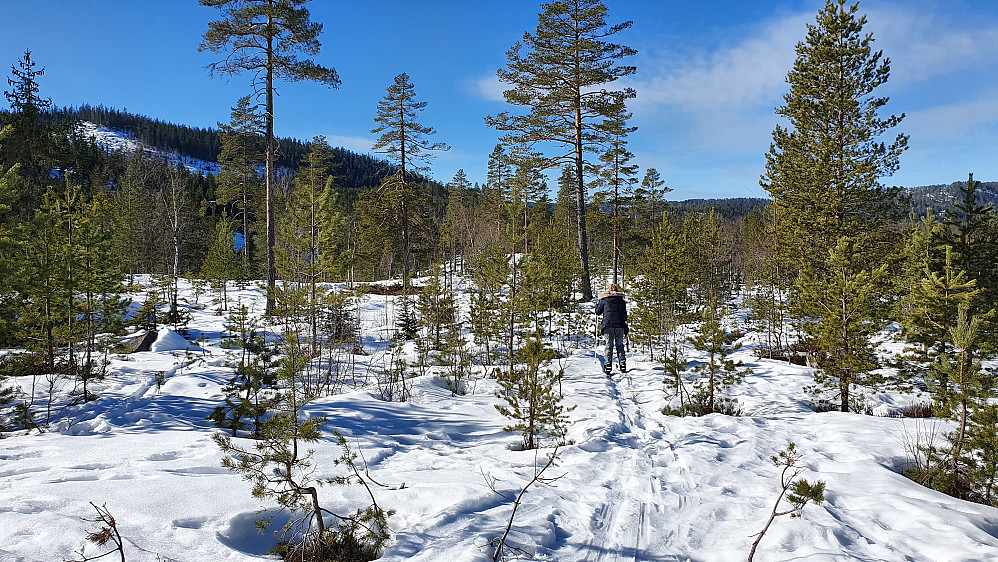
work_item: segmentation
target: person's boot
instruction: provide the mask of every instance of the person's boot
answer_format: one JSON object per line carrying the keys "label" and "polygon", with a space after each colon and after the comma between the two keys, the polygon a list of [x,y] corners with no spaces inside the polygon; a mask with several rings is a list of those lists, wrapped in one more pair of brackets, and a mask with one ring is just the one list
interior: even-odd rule
{"label": "person's boot", "polygon": [[607,361],[604,366],[604,373],[608,376],[611,374],[612,362],[613,361]]}
{"label": "person's boot", "polygon": [[619,360],[619,368],[621,372],[622,373],[626,372],[626,359],[622,356]]}

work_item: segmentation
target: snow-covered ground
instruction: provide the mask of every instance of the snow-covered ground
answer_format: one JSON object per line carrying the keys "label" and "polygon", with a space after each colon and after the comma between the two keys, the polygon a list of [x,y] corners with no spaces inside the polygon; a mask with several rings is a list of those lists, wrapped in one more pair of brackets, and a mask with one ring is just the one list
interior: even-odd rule
{"label": "snow-covered ground", "polygon": [[[927,421],[811,411],[802,388],[812,380],[809,369],[753,357],[750,344],[736,355],[755,371],[732,392],[743,408],[744,416],[670,417],[660,413],[666,402],[661,367],[640,353],[631,353],[628,373],[607,378],[598,369],[590,343],[568,350],[563,388],[566,402],[576,406],[558,464],[546,476],[562,476],[551,485],[535,484],[523,496],[508,542],[540,561],[618,560],[716,562],[745,560],[755,534],[762,528],[779,491],[779,472],[769,459],[793,440],[803,455],[804,479],[826,481],[826,502],[806,507],[801,519],[778,518],[762,540],[756,561],[998,561],[998,509],[957,500],[917,485],[899,473],[907,462],[904,441]],[[90,556],[100,551],[84,539],[96,506],[106,505],[124,538],[127,561],[262,561],[276,539],[253,529],[259,512],[276,506],[251,498],[249,484],[220,466],[221,453],[210,437],[217,431],[204,417],[222,400],[221,388],[230,372],[218,338],[224,320],[208,311],[195,311],[190,327],[200,349],[166,330],[153,350],[113,359],[111,376],[93,387],[101,400],[63,410],[61,419],[44,433],[18,434],[0,440],[0,561],[71,560],[83,545]],[[519,436],[503,432],[507,420],[496,411],[495,380],[472,380],[469,395],[453,396],[434,374],[414,378],[412,399],[404,403],[379,401],[373,389],[361,387],[311,403],[308,413],[329,415],[328,437],[316,447],[318,478],[340,474],[333,461],[341,452],[330,432],[338,429],[366,459],[372,478],[389,487],[373,489],[380,505],[397,511],[390,521],[395,537],[383,561],[491,561],[490,541],[503,533],[513,507],[487,484],[508,495],[518,493],[550,450],[518,451]],[[366,349],[373,352],[391,324],[390,297],[368,296],[359,307]],[[363,489],[325,486],[321,491],[322,504],[340,512],[364,505]],[[359,373],[378,360],[377,354],[357,357]],[[245,290],[233,297],[260,304],[257,292]],[[876,398],[902,404],[915,398],[893,395]]]}
{"label": "snow-covered ground", "polygon": [[166,152],[154,147],[146,146],[126,133],[87,121],[79,122],[77,131],[80,136],[86,139],[91,139],[99,146],[107,150],[116,151],[133,152],[141,149],[148,157],[164,159],[174,167],[180,161],[190,172],[217,174],[219,170],[218,164],[183,155],[173,152]]}

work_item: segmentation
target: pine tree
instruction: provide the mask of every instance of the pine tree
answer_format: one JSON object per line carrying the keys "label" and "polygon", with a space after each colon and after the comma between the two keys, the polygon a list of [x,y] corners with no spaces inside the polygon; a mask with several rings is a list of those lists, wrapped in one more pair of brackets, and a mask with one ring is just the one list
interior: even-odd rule
{"label": "pine tree", "polygon": [[731,401],[722,406],[722,399],[716,395],[724,390],[741,382],[744,376],[751,373],[750,369],[744,367],[742,363],[731,360],[728,356],[741,348],[740,344],[732,345],[729,341],[729,332],[722,327],[722,319],[728,308],[714,299],[704,308],[699,332],[690,340],[696,350],[706,354],[707,360],[693,368],[693,372],[700,376],[697,395],[696,416],[715,412],[732,413],[736,410]]}
{"label": "pine tree", "polygon": [[217,433],[212,437],[225,455],[221,464],[253,484],[252,495],[259,499],[273,498],[294,517],[283,527],[285,535],[293,530],[297,535],[301,524],[308,534],[313,533],[322,538],[327,530],[324,518],[327,512],[319,503],[318,492],[319,481],[314,480],[314,451],[304,446],[320,441],[323,428],[328,419],[324,416],[314,416],[303,420],[302,409],[306,404],[305,394],[296,381],[308,361],[307,355],[297,345],[294,334],[285,334],[285,347],[278,371],[278,377],[285,387],[283,399],[272,415],[262,423],[260,439],[252,450],[234,442],[231,437]]}
{"label": "pine tree", "polygon": [[445,286],[442,269],[438,264],[434,269],[429,281],[422,289],[416,305],[422,324],[427,330],[431,342],[431,349],[438,351],[442,349],[443,339],[448,327],[454,324],[457,312],[454,296]]}
{"label": "pine tree", "polygon": [[499,243],[492,243],[484,248],[480,253],[471,274],[476,290],[472,292],[470,306],[470,322],[475,341],[484,347],[484,365],[493,365],[495,361],[494,355],[496,350],[493,344],[498,345],[503,329],[506,324],[503,311],[508,310],[503,304],[504,287],[511,261]]}
{"label": "pine tree", "polygon": [[120,257],[113,244],[113,213],[110,202],[103,193],[99,193],[90,200],[82,202],[74,246],[71,250],[76,257],[77,269],[76,293],[84,348],[82,361],[79,367],[79,373],[86,393],[87,381],[92,378],[101,378],[105,374],[107,361],[97,356],[102,351],[106,352],[110,344],[106,335],[120,332],[123,325],[126,303],[121,299],[123,273]]}
{"label": "pine tree", "polygon": [[[982,403],[973,413],[970,425],[967,432],[968,446],[977,456],[977,463],[970,467],[972,472],[970,476],[975,484],[979,499],[982,503],[993,506],[998,505],[998,496],[996,488],[998,481],[998,404],[992,403]],[[982,387],[982,395],[995,397],[996,393],[994,377],[982,378],[986,386]]]}
{"label": "pine tree", "polygon": [[730,246],[724,238],[721,218],[712,208],[705,214],[688,214],[683,218],[682,235],[688,255],[686,272],[696,299],[696,309],[701,310],[713,300],[726,301],[732,290],[732,280]]}
{"label": "pine tree", "polygon": [[240,277],[241,270],[239,258],[235,251],[233,238],[234,234],[233,221],[227,217],[223,217],[217,221],[213,239],[201,268],[201,277],[207,280],[218,296],[218,312],[228,310],[228,297],[227,288],[229,281]]}
{"label": "pine tree", "polygon": [[[17,288],[19,284],[17,273],[20,266],[18,262],[24,245],[27,240],[22,222],[19,217],[19,212],[15,207],[22,191],[24,180],[17,174],[18,166],[6,166],[0,162],[0,335],[0,344],[10,347],[21,344],[17,320],[21,303]],[[13,129],[7,126],[0,129],[0,150],[6,144]]]}
{"label": "pine tree", "polygon": [[618,283],[618,278],[622,273],[620,261],[621,253],[621,238],[627,230],[627,217],[623,212],[622,203],[630,200],[631,192],[636,181],[637,165],[628,163],[634,155],[626,148],[626,138],[628,134],[635,131],[637,127],[627,126],[627,122],[633,115],[626,111],[623,95],[614,102],[611,112],[604,121],[603,130],[607,137],[607,145],[605,151],[599,157],[602,167],[600,173],[600,181],[612,191],[612,206],[613,210],[612,229],[613,242],[612,249],[612,283]]}
{"label": "pine tree", "polygon": [[520,432],[522,437],[522,447],[526,450],[539,448],[543,438],[552,438],[563,443],[567,428],[567,414],[575,407],[567,408],[563,405],[560,381],[564,374],[562,369],[555,373],[550,367],[550,362],[557,354],[544,346],[539,328],[517,354],[517,360],[522,366],[503,373],[498,378],[500,389],[496,391],[496,396],[507,401],[505,406],[495,405],[497,410],[513,422],[503,429],[508,432]]}
{"label": "pine tree", "polygon": [[934,380],[931,385],[937,401],[957,424],[956,429],[948,435],[950,446],[944,476],[933,483],[934,487],[957,497],[967,498],[971,496],[969,478],[971,468],[977,460],[965,450],[974,410],[984,406],[993,396],[987,392],[989,385],[982,380],[983,376],[980,349],[981,319],[968,315],[968,306],[964,304],[959,307],[957,322],[949,328],[947,336],[952,345],[953,353],[943,353],[936,358],[931,370]]}
{"label": "pine tree", "polygon": [[448,191],[447,204],[442,234],[440,242],[442,248],[449,253],[449,258],[456,268],[458,257],[464,258],[465,254],[469,252],[474,252],[476,239],[476,229],[474,225],[474,194],[471,189],[471,185],[463,169],[459,169],[452,180],[446,186]]}
{"label": "pine tree", "polygon": [[259,207],[260,178],[256,167],[264,161],[264,144],[265,118],[259,114],[259,108],[250,105],[250,96],[244,96],[238,100],[237,105],[232,108],[229,124],[219,123],[219,138],[221,145],[218,160],[220,170],[216,177],[218,186],[216,191],[218,202],[224,204],[233,203],[237,211],[232,215],[242,222],[243,245],[241,252],[244,274],[250,275],[252,271],[251,265],[255,256],[250,220],[254,207]]}
{"label": "pine tree", "polygon": [[18,265],[18,270],[14,277],[18,283],[18,291],[24,298],[25,307],[19,312],[18,323],[25,333],[29,350],[39,353],[43,359],[43,366],[47,372],[56,372],[59,356],[66,341],[60,338],[60,329],[68,321],[71,292],[66,282],[68,249],[67,231],[63,213],[64,204],[54,189],[50,187],[42,197],[41,203],[29,227],[30,236],[26,238]]}
{"label": "pine tree", "polygon": [[586,167],[585,154],[594,151],[606,139],[599,120],[612,114],[616,100],[634,97],[634,90],[606,91],[605,86],[636,71],[634,67],[617,65],[617,60],[637,53],[633,49],[603,40],[632,26],[630,21],[610,26],[606,23],[607,9],[601,0],[554,0],[543,4],[535,34],[525,33],[522,42],[514,45],[507,53],[507,67],[498,71],[499,80],[514,86],[503,93],[507,103],[527,107],[528,115],[516,115],[506,112],[485,118],[488,125],[506,133],[502,140],[504,144],[522,146],[533,152],[538,144],[554,144],[553,153],[545,158],[545,168],[571,164],[575,172],[577,241],[582,273],[582,299],[592,300],[586,219],[587,189],[585,179]]}
{"label": "pine tree", "polygon": [[379,101],[375,122],[379,125],[370,132],[380,135],[373,148],[377,152],[385,152],[397,167],[397,173],[384,181],[379,189],[391,199],[397,214],[402,241],[403,286],[408,287],[410,279],[412,244],[410,231],[412,190],[417,189],[417,184],[412,180],[416,174],[426,171],[433,151],[450,149],[443,143],[432,143],[424,137],[435,134],[435,129],[420,124],[417,120],[417,112],[425,109],[427,102],[416,102],[414,87],[405,72],[396,76],[393,84],[388,88],[384,99]]}
{"label": "pine tree", "polygon": [[[300,315],[310,328],[308,334],[313,353],[317,353],[320,341],[319,327],[321,312],[327,289],[320,285],[336,264],[341,218],[335,207],[335,179],[333,175],[333,157],[331,149],[322,136],[318,136],[309,143],[309,150],[304,154],[286,201],[286,216],[281,228],[277,259],[278,271],[287,282],[280,293],[287,301],[281,305],[282,310],[296,318]],[[293,299],[301,308],[288,311],[288,299]]]}
{"label": "pine tree", "polygon": [[662,349],[661,356],[665,358],[665,352],[670,346],[674,331],[681,321],[683,311],[680,307],[688,291],[688,284],[683,273],[685,267],[681,236],[676,220],[666,209],[661,216],[659,228],[653,233],[651,247],[645,259],[638,267],[631,294],[634,304],[629,315],[629,322],[632,329],[630,337],[635,344],[647,346],[653,359],[657,348]]}
{"label": "pine tree", "polygon": [[815,379],[818,386],[815,393],[828,392],[833,400],[838,400],[838,408],[843,412],[858,409],[862,398],[853,392],[855,388],[875,386],[881,379],[873,372],[879,364],[871,342],[873,336],[882,329],[885,323],[875,306],[883,293],[881,288],[888,271],[888,263],[872,271],[863,268],[852,239],[844,236],[826,258],[829,274],[820,273],[810,268],[804,270],[797,279],[797,298],[793,303],[802,331],[814,347]]}
{"label": "pine tree", "polygon": [[867,266],[879,263],[891,247],[883,242],[887,228],[902,219],[905,207],[897,203],[902,187],[884,188],[879,179],[898,170],[900,154],[907,148],[907,136],[899,133],[889,145],[877,139],[900,123],[904,116],[879,116],[889,99],[874,94],[890,76],[890,61],[872,50],[873,35],[863,31],[867,17],[858,15],[858,2],[847,7],[846,0],[828,0],[808,28],[806,39],[796,45],[797,57],[787,79],[790,89],[776,113],[789,121],[790,127],[776,126],[761,185],[773,196],[781,248],[799,264],[819,267],[843,236],[852,236],[857,254]]}
{"label": "pine tree", "polygon": [[[215,7],[221,10],[223,19],[209,23],[209,29],[204,34],[198,50],[225,54],[223,60],[208,65],[209,73],[229,76],[245,72],[254,73],[253,92],[265,100],[264,114],[266,147],[265,168],[265,201],[267,265],[266,269],[267,285],[271,290],[275,287],[276,269],[274,250],[276,235],[274,211],[274,198],[276,187],[274,170],[278,142],[274,132],[275,112],[275,81],[283,78],[294,81],[308,80],[318,82],[333,88],[339,88],[340,79],[335,70],[315,64],[312,59],[298,59],[297,54],[317,55],[321,46],[318,37],[322,30],[322,24],[311,22],[305,0],[198,0],[202,6]],[[267,301],[268,312],[274,308],[273,296],[269,293]]]}

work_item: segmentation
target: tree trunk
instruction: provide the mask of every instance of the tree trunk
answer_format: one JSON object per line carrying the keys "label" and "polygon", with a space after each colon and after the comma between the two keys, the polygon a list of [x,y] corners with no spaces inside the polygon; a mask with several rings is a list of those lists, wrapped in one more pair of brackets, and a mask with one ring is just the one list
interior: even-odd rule
{"label": "tree trunk", "polygon": [[593,295],[590,280],[590,273],[586,227],[586,191],[584,179],[584,167],[582,137],[582,120],[579,96],[577,95],[576,99],[575,122],[574,127],[575,149],[576,185],[577,225],[578,235],[577,242],[582,272],[581,285],[582,301],[592,301]]}
{"label": "tree trunk", "polygon": [[[265,94],[266,98],[266,140],[265,177],[266,253],[266,268],[267,290],[266,313],[272,313],[275,307],[274,290],[276,286],[276,268],[274,251],[275,243],[275,231],[273,201],[275,152],[274,123],[274,88],[273,84],[274,72],[274,59],[273,36],[267,35],[267,60]],[[272,15],[268,14],[268,29],[273,27]]]}

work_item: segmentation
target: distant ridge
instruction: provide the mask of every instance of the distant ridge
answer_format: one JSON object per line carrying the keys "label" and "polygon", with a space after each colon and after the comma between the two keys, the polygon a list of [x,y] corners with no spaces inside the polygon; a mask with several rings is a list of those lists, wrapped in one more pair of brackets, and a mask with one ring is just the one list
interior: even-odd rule
{"label": "distant ridge", "polygon": [[689,199],[681,201],[671,201],[667,204],[680,216],[690,213],[707,213],[712,207],[717,214],[729,220],[744,217],[757,208],[761,209],[772,201],[767,198],[712,198],[708,199]]}

